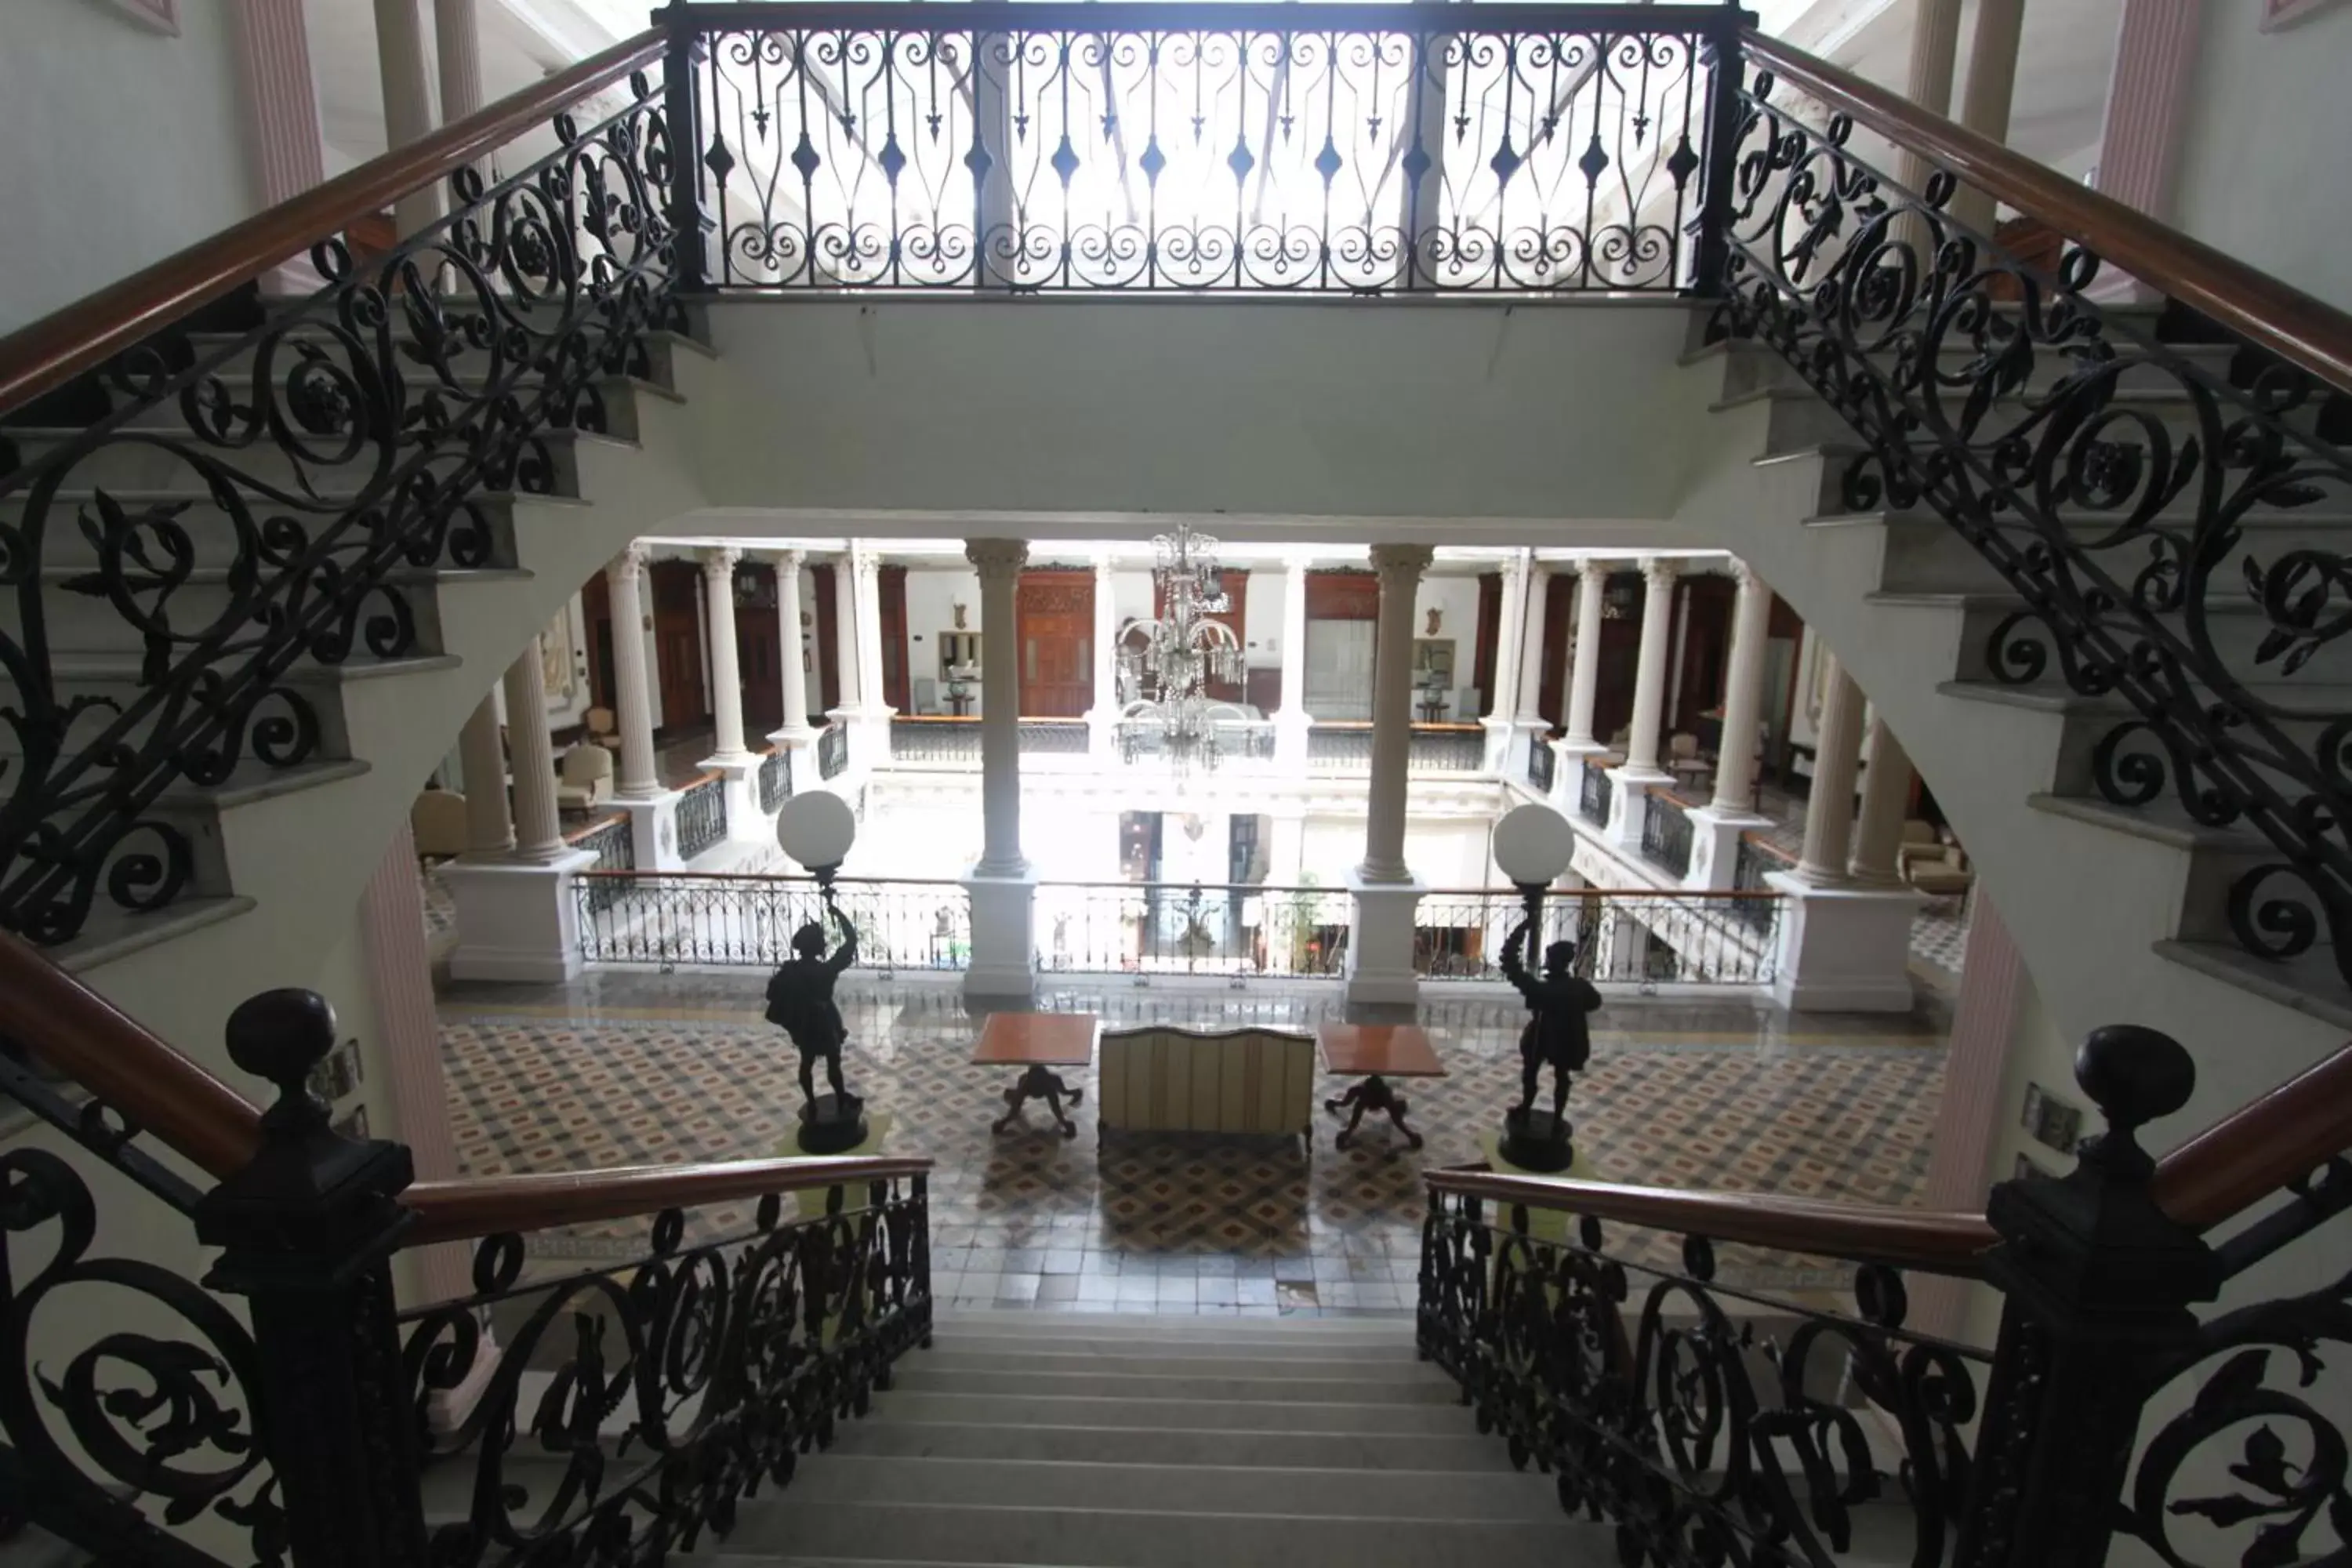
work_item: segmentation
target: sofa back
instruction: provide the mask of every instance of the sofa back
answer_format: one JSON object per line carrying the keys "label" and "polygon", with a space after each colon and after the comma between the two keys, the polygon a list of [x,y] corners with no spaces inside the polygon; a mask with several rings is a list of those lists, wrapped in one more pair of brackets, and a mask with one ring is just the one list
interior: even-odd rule
{"label": "sofa back", "polygon": [[1102,1033],[1097,1091],[1100,1121],[1108,1129],[1293,1135],[1308,1131],[1312,1120],[1317,1042],[1308,1035],[1260,1027],[1208,1032],[1156,1025]]}

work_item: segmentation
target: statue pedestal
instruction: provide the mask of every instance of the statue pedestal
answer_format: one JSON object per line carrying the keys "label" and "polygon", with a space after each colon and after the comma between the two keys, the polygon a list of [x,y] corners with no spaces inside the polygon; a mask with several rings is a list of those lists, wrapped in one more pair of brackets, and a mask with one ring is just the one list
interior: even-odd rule
{"label": "statue pedestal", "polygon": [[[861,1142],[822,1156],[813,1156],[801,1150],[793,1140],[787,1140],[779,1152],[782,1158],[834,1157],[844,1155],[869,1155],[880,1153],[895,1119],[887,1112],[873,1111],[863,1116],[865,1136]],[[821,1218],[827,1213],[829,1194],[839,1192],[844,1213],[865,1207],[868,1191],[863,1183],[845,1186],[813,1188],[797,1193],[798,1213],[802,1218]]]}
{"label": "statue pedestal", "polygon": [[1572,1169],[1575,1157],[1570,1121],[1547,1110],[1532,1109],[1523,1112],[1516,1106],[1506,1113],[1504,1132],[1497,1143],[1497,1150],[1517,1169],[1538,1173],[1555,1174]]}
{"label": "statue pedestal", "polygon": [[[1517,1164],[1503,1152],[1504,1138],[1499,1132],[1489,1131],[1481,1138],[1481,1149],[1488,1166],[1495,1172],[1507,1174],[1564,1175],[1580,1180],[1601,1181],[1580,1151],[1565,1171],[1541,1172]],[[1530,1207],[1528,1211],[1529,1235],[1535,1239],[1565,1245],[1574,1244],[1575,1216],[1562,1211]],[[1508,1226],[1507,1207],[1496,1205],[1494,1223]]]}
{"label": "statue pedestal", "polygon": [[802,1106],[796,1142],[799,1152],[812,1155],[837,1155],[852,1152],[868,1140],[870,1134],[861,1099],[854,1095],[839,1096],[826,1093]]}

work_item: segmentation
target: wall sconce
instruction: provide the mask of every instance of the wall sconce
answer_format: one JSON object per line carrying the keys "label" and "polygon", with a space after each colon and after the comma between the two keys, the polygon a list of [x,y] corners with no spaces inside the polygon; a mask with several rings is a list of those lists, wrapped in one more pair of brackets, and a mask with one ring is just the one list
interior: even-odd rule
{"label": "wall sconce", "polygon": [[962,602],[959,601],[951,603],[951,612],[954,630],[967,630],[967,605]]}
{"label": "wall sconce", "polygon": [[1439,635],[1442,623],[1442,609],[1435,607],[1432,607],[1426,611],[1426,627],[1424,636],[1433,637]]}

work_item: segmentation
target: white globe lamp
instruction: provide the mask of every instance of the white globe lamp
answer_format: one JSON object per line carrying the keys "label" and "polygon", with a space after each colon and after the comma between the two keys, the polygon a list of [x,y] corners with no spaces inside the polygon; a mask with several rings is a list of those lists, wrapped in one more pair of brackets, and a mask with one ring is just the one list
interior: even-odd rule
{"label": "white globe lamp", "polygon": [[1531,803],[1516,807],[1497,823],[1493,834],[1493,854],[1497,866],[1513,885],[1524,890],[1546,889],[1570,866],[1577,842],[1575,829],[1559,812],[1546,805]]}
{"label": "white globe lamp", "polygon": [[782,852],[825,884],[829,884],[856,841],[856,825],[854,810],[840,795],[823,790],[814,790],[790,797],[780,811],[776,826],[776,838]]}

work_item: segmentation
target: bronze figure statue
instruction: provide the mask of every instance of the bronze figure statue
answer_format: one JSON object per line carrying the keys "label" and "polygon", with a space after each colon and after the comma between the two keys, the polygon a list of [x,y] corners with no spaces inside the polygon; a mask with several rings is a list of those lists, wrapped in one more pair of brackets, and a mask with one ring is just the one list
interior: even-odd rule
{"label": "bronze figure statue", "polygon": [[[1506,941],[1500,959],[1500,970],[1525,999],[1532,1015],[1521,1030],[1520,1046],[1523,1064],[1521,1100],[1506,1117],[1505,1157],[1533,1169],[1561,1170],[1573,1161],[1569,1125],[1564,1114],[1572,1073],[1585,1068],[1591,1047],[1587,1017],[1602,1004],[1598,989],[1576,972],[1577,945],[1571,941],[1555,942],[1546,949],[1542,974],[1530,973],[1522,957],[1540,910],[1540,893],[1529,896],[1527,911]],[[1535,1110],[1540,1070],[1549,1065],[1553,1074],[1551,1109],[1548,1114]]]}
{"label": "bronze figure statue", "polygon": [[[799,1079],[805,1101],[801,1115],[800,1147],[810,1152],[832,1152],[854,1146],[866,1135],[859,1100],[845,1090],[841,1058],[847,1032],[834,994],[837,977],[856,962],[858,952],[856,932],[826,888],[826,911],[841,933],[841,942],[829,956],[825,952],[825,932],[818,922],[805,924],[792,937],[793,956],[777,968],[768,984],[766,1018],[783,1029],[800,1054]],[[822,1058],[832,1093],[820,1098],[814,1086],[814,1068]]]}

